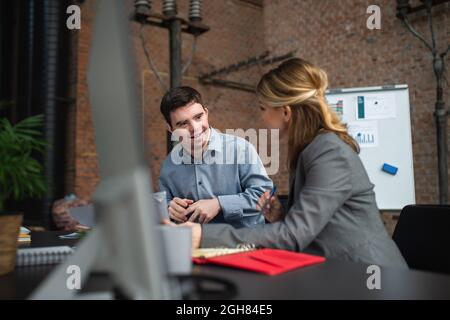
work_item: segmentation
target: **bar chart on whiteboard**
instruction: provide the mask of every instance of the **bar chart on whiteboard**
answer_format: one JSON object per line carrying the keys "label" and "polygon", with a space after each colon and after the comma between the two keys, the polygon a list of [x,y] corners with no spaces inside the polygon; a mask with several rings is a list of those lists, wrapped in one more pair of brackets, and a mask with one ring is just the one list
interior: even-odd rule
{"label": "bar chart on whiteboard", "polygon": [[359,121],[355,121],[348,123],[348,131],[351,136],[359,143],[360,148],[373,147],[378,147],[379,143],[378,126],[378,121],[365,121],[363,122]]}

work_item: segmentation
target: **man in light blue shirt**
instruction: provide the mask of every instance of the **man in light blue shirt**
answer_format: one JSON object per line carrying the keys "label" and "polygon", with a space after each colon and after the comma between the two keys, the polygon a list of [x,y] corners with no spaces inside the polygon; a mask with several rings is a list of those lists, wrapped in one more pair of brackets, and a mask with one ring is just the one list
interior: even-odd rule
{"label": "man in light blue shirt", "polygon": [[175,146],[163,163],[159,179],[161,191],[165,191],[169,205],[169,212],[171,219],[177,222],[196,221],[201,223],[216,222],[225,222],[237,227],[250,227],[260,224],[264,224],[264,217],[256,208],[257,202],[263,193],[273,187],[272,181],[268,177],[264,167],[254,147],[244,139],[236,136],[223,134],[210,127],[208,121],[208,109],[203,106],[200,95],[195,89],[188,87],[179,87],[171,90],[163,97],[161,104],[161,111],[165,118],[172,136],[181,142]]}

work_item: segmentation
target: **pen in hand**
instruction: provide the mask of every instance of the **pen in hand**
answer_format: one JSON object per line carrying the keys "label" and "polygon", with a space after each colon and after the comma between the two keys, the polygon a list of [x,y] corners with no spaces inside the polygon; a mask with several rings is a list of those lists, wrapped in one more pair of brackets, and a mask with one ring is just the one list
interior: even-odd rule
{"label": "pen in hand", "polygon": [[262,207],[261,205],[261,212],[265,212],[266,209],[267,211],[267,207],[269,204],[271,199],[275,194],[277,190],[277,188],[278,187],[274,186],[271,191],[269,195],[268,199],[266,199],[263,205]]}

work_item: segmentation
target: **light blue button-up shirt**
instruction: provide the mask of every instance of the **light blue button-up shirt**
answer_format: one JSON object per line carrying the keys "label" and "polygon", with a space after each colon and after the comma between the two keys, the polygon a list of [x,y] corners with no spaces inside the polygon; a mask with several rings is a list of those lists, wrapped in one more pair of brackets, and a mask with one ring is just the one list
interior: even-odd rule
{"label": "light blue button-up shirt", "polygon": [[264,224],[264,216],[256,209],[257,201],[264,192],[271,189],[273,185],[253,145],[244,139],[233,135],[223,134],[211,128],[210,140],[207,149],[203,155],[203,159],[194,160],[189,153],[184,150],[180,144],[176,145],[163,163],[159,180],[161,191],[166,191],[168,203],[175,197],[191,199],[195,201],[217,197],[221,207],[221,212],[209,223],[228,223],[237,228],[244,227],[252,227],[259,224]]}

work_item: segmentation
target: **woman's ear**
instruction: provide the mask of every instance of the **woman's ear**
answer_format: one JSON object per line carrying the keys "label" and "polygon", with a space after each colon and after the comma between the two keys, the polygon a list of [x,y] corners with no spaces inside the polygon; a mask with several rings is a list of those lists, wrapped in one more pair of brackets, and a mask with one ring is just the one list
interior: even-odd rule
{"label": "woman's ear", "polygon": [[288,105],[289,106],[284,106],[283,109],[283,119],[285,122],[289,122],[291,119],[292,111],[290,106]]}

